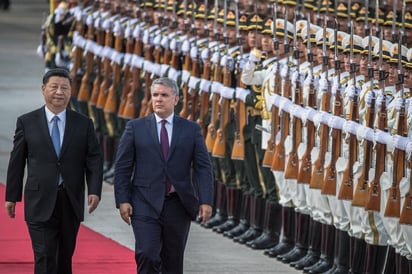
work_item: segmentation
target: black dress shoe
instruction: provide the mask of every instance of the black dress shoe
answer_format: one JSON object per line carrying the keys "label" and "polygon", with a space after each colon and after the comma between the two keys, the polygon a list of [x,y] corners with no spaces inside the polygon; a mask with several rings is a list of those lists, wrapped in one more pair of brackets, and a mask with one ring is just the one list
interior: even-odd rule
{"label": "black dress shoe", "polygon": [[[310,267],[306,268],[304,268],[304,273],[317,274],[322,273],[327,271],[333,267],[333,263],[331,259],[329,258],[321,258],[316,264]],[[308,272],[305,272],[306,271]]]}
{"label": "black dress shoe", "polygon": [[338,265],[334,271],[334,272],[331,273],[335,274],[348,274],[349,272],[349,268],[348,266]]}
{"label": "black dress shoe", "polygon": [[273,237],[268,233],[262,233],[261,236],[252,241],[246,243],[247,245],[253,249],[259,250],[271,248],[277,245],[278,243],[278,239]]}
{"label": "black dress shoe", "polygon": [[[325,272],[321,273],[324,274],[334,274],[336,271],[338,266],[335,264],[331,267],[333,268],[331,268]],[[347,274],[347,272],[345,273]]]}
{"label": "black dress shoe", "polygon": [[256,229],[257,228],[250,227],[246,232],[241,235],[237,237],[233,238],[234,241],[239,243],[244,244],[257,238],[261,235],[262,232]]}
{"label": "black dress shoe", "polygon": [[270,250],[267,254],[270,257],[276,257],[279,255],[288,253],[289,251],[293,249],[294,245],[292,243],[284,242],[280,242],[280,243]]}
{"label": "black dress shoe", "polygon": [[242,220],[238,225],[229,231],[224,232],[223,235],[230,238],[238,237],[239,236],[246,232],[249,228],[249,226],[246,222],[242,222]]}
{"label": "black dress shoe", "polygon": [[223,233],[230,230],[238,225],[238,220],[231,218],[232,219],[227,219],[224,223],[217,226],[213,227],[213,231],[217,232],[218,233]]}
{"label": "black dress shoe", "polygon": [[221,224],[225,222],[227,218],[227,217],[219,213],[216,213],[215,215],[204,224],[202,224],[203,227],[208,228],[212,228]]}
{"label": "black dress shoe", "polygon": [[296,269],[298,270],[302,270],[306,267],[312,266],[318,262],[321,255],[313,252],[308,252],[308,254],[304,257],[296,262],[291,262],[290,265]]}
{"label": "black dress shoe", "polygon": [[305,256],[306,256],[307,252],[308,252],[306,248],[295,246],[291,251],[286,254],[282,255],[280,255],[276,258],[278,259],[285,263],[290,264],[288,263],[293,262],[297,261]]}

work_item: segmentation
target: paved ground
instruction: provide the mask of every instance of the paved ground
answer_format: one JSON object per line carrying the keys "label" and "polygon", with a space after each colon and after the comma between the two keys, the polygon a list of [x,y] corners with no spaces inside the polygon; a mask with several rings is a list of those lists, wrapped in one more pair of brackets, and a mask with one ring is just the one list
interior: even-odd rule
{"label": "paved ground", "polygon": [[[0,182],[5,182],[8,157],[12,146],[12,139],[17,116],[28,111],[41,106],[43,102],[40,87],[41,76],[43,75],[43,63],[37,55],[35,50],[39,42],[40,27],[43,13],[48,11],[47,0],[13,0],[10,12],[0,11],[0,162]],[[255,251],[241,245],[237,244],[226,238],[203,228],[193,223],[189,238],[185,261],[185,273],[251,273],[300,273],[293,269],[263,255],[263,251]],[[131,228],[121,221],[117,211],[114,207],[113,190],[112,186],[104,184],[102,201],[95,213],[86,216],[85,225],[109,237],[123,245],[133,249],[133,237]]]}

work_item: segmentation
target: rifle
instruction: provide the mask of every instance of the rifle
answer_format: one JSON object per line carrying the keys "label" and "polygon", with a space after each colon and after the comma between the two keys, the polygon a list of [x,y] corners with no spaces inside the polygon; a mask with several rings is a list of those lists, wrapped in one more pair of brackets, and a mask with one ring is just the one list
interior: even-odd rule
{"label": "rifle", "polygon": [[[280,121],[279,120],[279,108],[273,104],[271,107],[271,135],[268,141],[264,156],[262,162],[262,167],[271,168],[275,151],[276,139],[277,133],[278,135]],[[274,49],[277,55],[276,64],[276,69],[274,77],[274,93],[280,96],[281,94],[280,86],[281,84],[280,68],[279,59],[279,44],[276,33],[277,31],[276,23],[277,17],[277,0],[273,4],[274,13],[273,11],[273,37]]]}
{"label": "rifle", "polygon": [[[130,89],[127,95],[126,102],[123,110],[122,117],[126,119],[132,119],[136,118],[137,106],[137,93],[140,86],[141,76],[141,68],[134,64],[131,70],[131,76],[132,80]],[[143,43],[141,39],[140,29],[133,34],[134,38],[134,43],[133,54],[136,56],[133,58],[142,58],[143,52]],[[136,16],[138,18],[140,18],[140,14],[138,9]],[[139,24],[139,21],[136,23]]]}
{"label": "rifle", "polygon": [[[281,111],[279,115],[280,117],[280,141],[276,142],[273,159],[271,167],[271,170],[278,171],[285,171],[285,160],[286,155],[285,148],[285,142],[287,137],[289,133],[289,127],[290,117],[289,113],[285,111]],[[285,77],[282,81],[282,86],[283,90],[282,92],[282,96],[290,100],[291,94],[291,82],[289,74],[290,70],[289,57],[290,59],[289,48],[289,44],[287,40],[287,19],[288,11],[286,8],[286,13],[284,21],[284,45],[285,53],[287,60],[286,67],[287,65],[287,72]]]}
{"label": "rifle", "polygon": [[[200,88],[199,97],[199,114],[196,122],[199,124],[202,130],[203,134],[203,136],[206,136],[207,132],[207,126],[205,122],[206,116],[208,115],[209,107],[209,90],[208,87],[206,91],[201,89]],[[204,81],[208,81],[210,77],[211,67],[210,60],[208,57],[206,60],[202,60],[204,61],[203,66],[202,78]]]}
{"label": "rifle", "polygon": [[[373,152],[373,143],[365,138],[364,155],[364,163],[362,168],[362,172],[357,182],[357,186],[353,197],[352,204],[354,206],[358,206],[365,207],[367,200],[368,191],[369,183],[369,170],[372,164]],[[371,53],[372,49],[372,37],[369,32],[368,53],[368,76],[371,88],[372,95],[371,104],[367,109],[366,118],[366,123],[369,128],[373,128],[374,124],[375,110],[375,95],[373,89],[373,81],[374,73],[373,69],[371,65],[372,61]]]}
{"label": "rifle", "polygon": [[[109,113],[117,113],[118,105],[118,99],[117,88],[120,83],[121,75],[121,66],[117,60],[113,60],[113,79],[110,87],[108,91],[108,95],[104,105],[104,112]],[[123,40],[123,31],[121,27],[120,19],[118,19],[116,23],[118,24],[118,32],[114,33],[115,39],[115,55],[122,54]]]}
{"label": "rifle", "polygon": [[[319,132],[319,149],[318,156],[313,165],[313,169],[310,184],[310,188],[314,188],[321,189],[324,183],[325,160],[328,144],[328,125],[322,123],[318,126],[320,127]],[[322,91],[321,106],[321,111],[325,112],[330,113],[331,91],[331,87],[328,75],[329,67],[329,58],[326,52],[326,26],[327,22],[325,22],[323,28],[323,42],[322,55],[323,66],[322,68],[325,73],[326,88],[324,86]]]}
{"label": "rifle", "polygon": [[[325,170],[325,174],[322,187],[321,193],[327,195],[336,195],[336,187],[337,179],[336,164],[337,160],[341,153],[341,130],[336,128],[332,128],[331,139],[331,157],[330,161]],[[335,75],[337,75],[337,81],[336,79],[338,85],[335,92],[334,103],[334,108],[333,113],[335,117],[343,117],[343,105],[340,80],[341,68],[340,60],[338,58],[338,40],[337,21],[335,21],[334,40],[335,38],[334,44],[335,46],[334,51],[334,55]]]}
{"label": "rifle", "polygon": [[130,21],[131,19],[129,16],[127,24],[127,27],[125,31],[126,42],[125,51],[125,58],[124,75],[122,92],[121,93],[119,106],[117,116],[120,117],[125,118],[124,115],[125,109],[127,102],[127,98],[131,88],[132,88],[132,71],[131,62],[134,46],[134,40],[132,34],[132,29]]}
{"label": "rifle", "polygon": [[[73,66],[70,72],[72,78],[71,95],[72,99],[74,96],[76,99],[79,91],[79,81],[78,77],[80,73],[79,72],[82,66],[82,62],[83,50],[80,46],[76,46],[74,54],[74,59]],[[83,6],[81,5],[81,10],[80,14],[81,14],[80,18],[77,18],[76,23],[76,30],[79,36],[83,38],[85,30],[84,24],[83,11]]]}
{"label": "rifle", "polygon": [[[214,144],[212,152],[212,156],[215,157],[224,158],[226,154],[226,128],[229,122],[229,109],[230,99],[220,95],[220,102],[219,127],[217,131],[217,137]],[[225,53],[227,55],[222,58],[226,58],[223,69],[223,84],[224,88],[232,87],[231,62],[230,57],[228,51],[228,46],[227,27],[226,23],[227,13],[227,1],[225,0],[224,3],[224,42],[226,50]]]}
{"label": "rifle", "polygon": [[[306,149],[303,156],[298,175],[298,183],[310,184],[312,172],[312,163],[311,154],[312,150],[315,145],[315,127],[313,121],[306,119],[306,143]],[[310,63],[310,71],[309,76],[311,80],[309,85],[309,89],[307,107],[312,109],[316,109],[316,92],[314,88],[313,62],[313,55],[311,47],[310,28],[310,16],[308,16],[307,25],[307,58]]]}
{"label": "rifle", "polygon": [[[151,73],[145,69],[144,76],[145,87],[144,94],[143,98],[140,103],[140,110],[139,117],[143,117],[144,116],[150,111],[150,107],[151,87],[152,80],[151,77]],[[144,41],[144,54],[145,64],[150,63],[152,63],[154,59],[153,52],[153,48],[151,44],[150,45],[150,41],[149,37],[147,37],[147,41]],[[150,36],[149,29],[144,30],[147,32],[145,35]]]}
{"label": "rifle", "polygon": [[[386,148],[386,144],[384,143],[376,142],[375,147],[375,158],[380,160],[375,162],[375,170],[374,179],[371,181],[366,202],[365,209],[373,211],[380,212],[381,202],[381,193],[380,178],[385,170]],[[378,114],[378,126],[377,124],[378,131],[387,131],[387,112],[386,108],[385,87],[386,74],[382,67],[382,38],[383,34],[379,31],[380,38],[379,45],[379,78],[380,88],[382,92]]]}
{"label": "rifle", "polygon": [[[97,101],[96,104],[96,108],[100,110],[103,110],[105,103],[107,99],[108,91],[109,80],[111,73],[111,61],[107,54],[105,53],[111,52],[113,42],[111,21],[108,27],[105,32],[105,40],[104,47],[103,52],[104,50],[103,71],[103,79],[100,84]],[[109,20],[111,19],[107,19],[105,20]]]}
{"label": "rifle", "polygon": [[[349,158],[345,169],[343,175],[342,183],[339,190],[338,199],[351,200],[353,199],[353,193],[354,175],[353,166],[357,158],[357,150],[358,148],[356,135],[350,132],[349,137]],[[350,99],[350,116],[349,118],[352,122],[357,123],[359,110],[358,105],[358,91],[356,85],[356,65],[353,61],[353,25],[351,22],[350,45],[350,70],[354,85],[352,95]]]}
{"label": "rifle", "polygon": [[[88,113],[87,101],[88,102],[90,98],[91,87],[90,78],[93,71],[94,65],[94,56],[92,48],[87,49],[87,44],[86,47],[86,70],[82,78],[80,87],[77,98],[79,105],[80,111],[84,114]],[[89,46],[93,45],[92,41],[95,39],[94,26],[92,15],[89,15],[87,19],[88,30],[87,31],[87,39],[90,40],[86,43],[92,43]]]}
{"label": "rifle", "polygon": [[[393,154],[393,179],[392,184],[386,206],[384,214],[385,217],[400,217],[400,201],[401,203],[400,190],[399,185],[402,178],[405,174],[405,151],[399,148],[395,147]],[[402,102],[399,113],[398,111],[397,135],[403,136],[407,136],[407,122],[405,106],[404,92],[404,88],[403,84],[404,82],[402,70],[402,65],[401,61],[402,55],[402,47],[400,39],[398,42],[398,83],[401,87],[401,94],[400,94]]]}

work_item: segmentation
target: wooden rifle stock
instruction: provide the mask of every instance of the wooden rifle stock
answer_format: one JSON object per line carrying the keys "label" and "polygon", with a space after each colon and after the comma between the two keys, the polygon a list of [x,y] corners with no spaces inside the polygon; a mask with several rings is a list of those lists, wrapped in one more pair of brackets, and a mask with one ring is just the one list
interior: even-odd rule
{"label": "wooden rifle stock", "polygon": [[[149,103],[151,95],[151,90],[150,92],[151,87],[151,83],[152,81],[150,72],[146,71],[145,71],[144,75],[145,87],[144,95],[142,100],[140,104],[140,110],[139,117],[141,117],[145,116],[148,111],[149,107]],[[150,44],[148,45],[144,45],[144,50],[145,60],[148,61],[152,62],[154,57],[153,56],[153,49],[151,45]]]}
{"label": "wooden rifle stock", "polygon": [[[285,111],[280,112],[280,132],[281,136],[279,142],[276,142],[273,160],[271,166],[271,170],[278,171],[284,171],[286,162],[286,155],[285,142],[287,137],[289,133],[289,129],[290,117],[289,113]],[[289,77],[289,69],[283,84],[283,97],[290,98],[291,94],[291,81]]]}
{"label": "wooden rifle stock", "polygon": [[[308,119],[306,122],[306,139],[307,143],[306,145],[306,149],[303,156],[298,175],[298,183],[310,184],[312,173],[312,163],[311,154],[312,150],[315,145],[315,127],[313,121]],[[316,108],[316,94],[313,83],[313,77],[309,87],[308,102],[308,106],[312,108]]]}
{"label": "wooden rifle stock", "polygon": [[[77,97],[79,91],[79,87],[78,82],[79,84],[78,74],[78,70],[81,68],[82,64],[83,49],[80,47],[76,47],[75,49],[73,66],[70,72],[71,78],[72,76],[71,96],[73,97]],[[83,37],[84,35],[85,29],[83,19],[82,19],[76,22],[76,29],[79,35],[79,36]]]}
{"label": "wooden rifle stock", "polygon": [[[337,160],[341,153],[341,130],[333,128],[332,131],[331,159],[325,170],[325,174],[322,187],[321,193],[327,195],[336,195],[336,185],[337,181],[336,180],[337,175],[336,168],[336,164]],[[334,116],[341,117],[343,110],[342,111],[343,104],[341,96],[341,92],[340,87],[336,90],[334,106]]]}
{"label": "wooden rifle stock", "polygon": [[[122,92],[120,98],[119,106],[118,111],[118,117],[126,118],[124,116],[125,109],[127,102],[127,98],[131,88],[132,88],[132,71],[131,67],[130,62],[125,64],[124,71],[124,76]],[[132,55],[131,54],[133,53],[134,45],[134,41],[133,37],[129,37],[127,38],[126,47],[126,54]]]}
{"label": "wooden rifle stock", "polygon": [[[409,192],[405,195],[405,199],[404,204],[402,208],[401,214],[400,216],[399,223],[402,224],[412,225],[412,172],[409,177],[409,184],[410,184],[409,188]],[[409,160],[409,165],[411,169],[412,167],[412,161],[410,158]]]}
{"label": "wooden rifle stock", "polygon": [[[375,146],[376,159],[381,159],[378,161],[376,161],[374,178],[370,184],[371,186],[368,192],[367,202],[364,209],[373,211],[380,212],[381,208],[381,192],[380,179],[385,169],[386,149],[386,144],[384,144],[377,142]],[[387,119],[386,100],[387,99],[383,98],[378,114],[378,129],[382,131],[387,130]]]}
{"label": "wooden rifle stock", "polygon": [[[132,72],[132,78],[131,87],[127,95],[126,102],[123,112],[122,116],[126,119],[132,119],[136,118],[136,114],[137,96],[136,94],[138,89],[140,85],[141,75],[141,69],[134,66],[133,65]],[[138,37],[134,44],[134,54],[141,57],[142,56],[143,44],[142,42]]]}
{"label": "wooden rifle stock", "polygon": [[[287,164],[285,168],[285,176],[284,174],[285,179],[297,179],[299,171],[299,164],[298,149],[300,144],[302,140],[302,121],[299,117],[294,116],[292,120],[292,148],[288,156],[288,160]],[[294,103],[298,105],[302,105],[302,98],[301,100],[302,93],[300,81],[298,76],[295,86]]]}
{"label": "wooden rifle stock", "polygon": [[[325,172],[325,160],[328,144],[328,126],[322,123],[320,126],[320,131],[319,136],[320,134],[319,151],[318,156],[313,165],[313,167],[310,184],[310,188],[322,189]],[[330,112],[330,105],[331,97],[330,86],[328,83],[328,90],[323,93],[321,101],[322,107],[321,105],[321,110],[325,112]]]}
{"label": "wooden rifle stock", "polygon": [[[77,97],[77,98],[79,102],[88,102],[90,98],[90,93],[91,85],[89,82],[90,77],[93,71],[94,61],[94,56],[92,52],[88,51],[86,54],[86,70],[84,75],[83,75],[79,91]],[[87,35],[89,40],[93,41],[94,39],[94,27],[92,23],[88,28],[88,33]]]}
{"label": "wooden rifle stock", "polygon": [[[93,86],[90,97],[89,102],[89,106],[94,107],[96,106],[99,95],[99,91],[102,77],[102,70],[103,72],[101,56],[97,55],[95,56],[96,70],[96,74],[95,78],[93,82]],[[105,40],[105,34],[104,30],[98,29],[96,33],[96,38],[98,45],[103,46],[104,46]]]}
{"label": "wooden rifle stock", "polygon": [[271,135],[267,143],[267,147],[262,161],[262,167],[264,167],[271,168],[275,151],[276,137],[278,130],[277,126],[279,125],[279,118],[278,114],[279,112],[278,108],[274,105],[272,105],[271,108]]}
{"label": "wooden rifle stock", "polygon": [[[343,175],[342,183],[339,190],[338,199],[347,200],[353,200],[354,176],[353,166],[357,158],[357,149],[358,149],[356,136],[353,134],[349,134],[349,158],[346,165]],[[355,93],[351,99],[350,117],[351,115],[350,120],[356,122],[358,118],[358,99]]]}
{"label": "wooden rifle stock", "polygon": [[[217,136],[213,148],[212,155],[213,157],[224,158],[226,153],[226,128],[229,122],[229,109],[230,99],[221,96],[220,111],[219,127],[217,131]],[[224,69],[224,74],[223,85],[226,87],[231,87],[232,80],[231,77],[230,65],[226,65]]]}
{"label": "wooden rifle stock", "polygon": [[[117,62],[113,61],[113,79],[110,87],[109,88],[107,99],[106,99],[104,107],[104,111],[107,113],[117,113],[118,105],[118,99],[117,88],[120,83],[121,75],[121,66]],[[123,44],[123,34],[121,33],[117,33],[119,34],[115,34],[115,50],[116,52],[121,53]]]}
{"label": "wooden rifle stock", "polygon": [[[202,130],[204,136],[206,137],[207,131],[207,126],[205,122],[205,119],[208,114],[209,108],[209,92],[201,91],[199,101],[199,113],[197,121],[196,121],[200,126]],[[211,68],[209,59],[204,63],[203,67],[202,78],[206,80],[209,80],[210,76],[210,72]]]}
{"label": "wooden rifle stock", "polygon": [[[393,179],[392,184],[389,195],[386,205],[384,215],[386,217],[400,217],[400,201],[401,203],[400,190],[399,185],[402,178],[405,174],[405,151],[397,148],[396,147],[394,151],[393,164]],[[405,136],[406,126],[406,120],[405,105],[404,101],[399,112],[398,111],[398,116],[397,133],[401,136]]]}
{"label": "wooden rifle stock", "polygon": [[[187,118],[188,114],[188,100],[189,95],[188,94],[189,90],[188,83],[186,82],[183,83],[182,92],[183,97],[182,102],[182,108],[179,114],[179,116],[184,117],[182,118]],[[191,59],[190,54],[191,53],[187,52],[184,58],[183,71],[187,71],[190,72],[191,70]]]}
{"label": "wooden rifle stock", "polygon": [[[213,149],[216,138],[216,129],[219,117],[219,107],[220,95],[215,93],[212,93],[211,112],[211,117],[210,122],[208,126],[206,138],[205,142],[208,150],[211,154]],[[221,74],[220,67],[218,63],[216,63],[215,65],[214,63],[213,74],[213,80],[217,82],[221,82]]]}
{"label": "wooden rifle stock", "polygon": [[[189,88],[187,96],[187,117],[188,120],[194,121],[196,116],[198,112],[198,92],[195,90],[197,89]],[[200,67],[199,60],[195,59],[193,59],[191,65],[191,76],[193,76],[197,78],[199,78],[200,72]]]}
{"label": "wooden rifle stock", "polygon": [[[373,144],[370,140],[365,140],[364,155],[364,161],[361,174],[356,185],[355,192],[352,201],[352,205],[355,206],[365,207],[368,199],[369,175],[369,170],[372,164],[373,152]],[[373,128],[374,119],[375,115],[375,99],[372,99],[371,106],[367,110],[366,116],[367,120],[366,123],[369,128]]]}
{"label": "wooden rifle stock", "polygon": [[[96,106],[96,108],[101,109],[103,109],[106,101],[107,100],[108,92],[109,79],[111,74],[111,64],[110,66],[111,60],[107,57],[105,57],[103,61],[103,79],[101,82],[99,89],[99,95],[97,99]],[[111,29],[110,27],[105,33],[105,47],[110,48],[112,48],[113,39]]]}

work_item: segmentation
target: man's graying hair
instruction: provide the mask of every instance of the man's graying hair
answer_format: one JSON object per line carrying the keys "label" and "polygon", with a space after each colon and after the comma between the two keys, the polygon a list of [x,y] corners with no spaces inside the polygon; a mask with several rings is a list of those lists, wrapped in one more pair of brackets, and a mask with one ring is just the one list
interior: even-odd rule
{"label": "man's graying hair", "polygon": [[151,89],[152,92],[154,87],[156,85],[162,85],[171,88],[174,95],[178,96],[179,94],[179,90],[176,81],[173,80],[169,78],[163,77],[156,79],[152,82]]}

